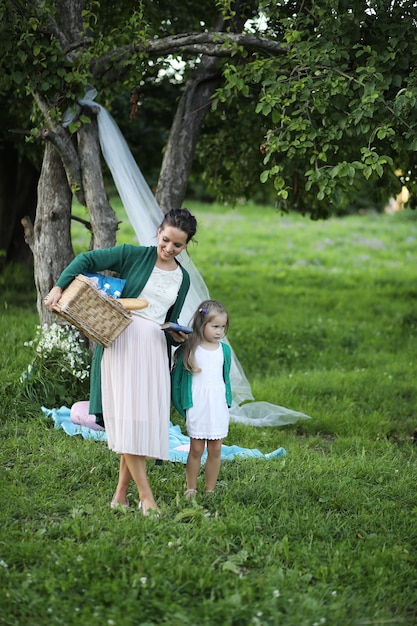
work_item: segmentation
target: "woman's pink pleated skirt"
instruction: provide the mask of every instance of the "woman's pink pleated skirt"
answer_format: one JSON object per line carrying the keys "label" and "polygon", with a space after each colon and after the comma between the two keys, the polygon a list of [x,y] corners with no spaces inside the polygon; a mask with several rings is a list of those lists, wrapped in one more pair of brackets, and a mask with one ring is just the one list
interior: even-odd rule
{"label": "woman's pink pleated skirt", "polygon": [[121,454],[126,453],[164,460],[169,458],[170,385],[170,377],[167,344],[164,333],[158,324],[136,315],[132,315],[133,321],[114,342],[110,347],[104,350],[101,366],[103,414],[109,449]]}

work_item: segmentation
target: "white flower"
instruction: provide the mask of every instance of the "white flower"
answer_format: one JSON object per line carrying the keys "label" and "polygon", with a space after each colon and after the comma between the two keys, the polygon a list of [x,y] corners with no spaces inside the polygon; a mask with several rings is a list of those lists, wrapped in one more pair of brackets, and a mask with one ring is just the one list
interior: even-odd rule
{"label": "white flower", "polygon": [[[25,342],[25,346],[31,347],[35,346],[35,352],[41,359],[46,360],[50,358],[53,354],[58,355],[62,361],[61,372],[69,371],[76,377],[81,380],[85,380],[89,375],[89,366],[87,362],[86,349],[80,345],[78,331],[73,327],[69,325],[60,325],[54,323],[49,326],[45,324],[42,327],[37,325],[37,332],[34,340],[29,342]],[[27,374],[32,371],[33,366],[32,364],[28,366]]]}

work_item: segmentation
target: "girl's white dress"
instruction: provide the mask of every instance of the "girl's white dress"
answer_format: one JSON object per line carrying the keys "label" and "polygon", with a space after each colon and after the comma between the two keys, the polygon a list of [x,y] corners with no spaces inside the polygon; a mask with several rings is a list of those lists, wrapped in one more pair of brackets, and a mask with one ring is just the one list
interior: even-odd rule
{"label": "girl's white dress", "polygon": [[202,371],[193,373],[192,378],[192,394],[193,406],[186,411],[186,428],[189,436],[196,439],[206,439],[213,440],[225,438],[228,434],[229,420],[229,410],[226,402],[225,387],[223,372],[224,357],[222,348],[220,344],[216,350],[211,351],[198,346],[195,353],[195,362]]}
{"label": "girl's white dress", "polygon": [[115,452],[139,455],[164,460],[169,460],[170,381],[168,353],[165,335],[159,325],[165,321],[167,311],[175,301],[182,281],[182,272],[179,267],[174,271],[165,271],[155,267],[145,287],[139,297],[147,300],[149,304],[147,308],[133,313],[132,322],[121,334],[110,347],[104,349],[101,365],[103,416],[107,437],[108,447]]}

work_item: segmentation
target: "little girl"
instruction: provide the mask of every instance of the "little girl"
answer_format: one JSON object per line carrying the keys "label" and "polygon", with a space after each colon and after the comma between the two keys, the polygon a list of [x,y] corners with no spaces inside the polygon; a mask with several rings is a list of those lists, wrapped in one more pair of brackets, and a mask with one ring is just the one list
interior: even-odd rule
{"label": "little girl", "polygon": [[200,304],[192,319],[191,326],[193,331],[187,340],[175,353],[172,374],[172,397],[175,408],[186,420],[187,432],[190,438],[190,449],[186,467],[187,489],[184,494],[188,499],[197,493],[197,480],[206,443],[208,453],[205,470],[205,492],[210,494],[214,491],[219,473],[222,441],[228,435],[229,419],[229,408],[232,402],[232,395],[230,381],[231,350],[229,345],[220,341],[228,330],[229,320],[227,311],[219,301],[207,300]]}

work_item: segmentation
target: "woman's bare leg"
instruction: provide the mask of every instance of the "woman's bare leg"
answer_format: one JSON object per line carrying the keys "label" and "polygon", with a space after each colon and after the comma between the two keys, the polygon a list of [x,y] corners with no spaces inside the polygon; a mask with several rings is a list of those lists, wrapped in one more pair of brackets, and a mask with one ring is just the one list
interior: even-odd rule
{"label": "woman's bare leg", "polygon": [[214,491],[217,481],[220,469],[221,461],[221,452],[222,440],[208,440],[207,444],[208,452],[205,470],[205,478],[206,482],[205,489],[206,492],[210,492]]}
{"label": "woman's bare leg", "polygon": [[113,497],[112,502],[122,505],[128,505],[127,496],[130,481],[132,477],[125,460],[123,453],[120,457],[119,472],[119,477],[117,486]]}
{"label": "woman's bare leg", "polygon": [[187,490],[196,490],[197,486],[197,481],[200,470],[202,454],[203,454],[205,446],[205,440],[200,439],[196,439],[190,438],[190,448],[187,460],[186,468],[186,472]]}
{"label": "woman's bare leg", "polygon": [[123,454],[126,464],[131,476],[136,483],[143,512],[146,516],[146,512],[153,510],[159,511],[147,478],[146,457],[137,455],[127,454]]}

